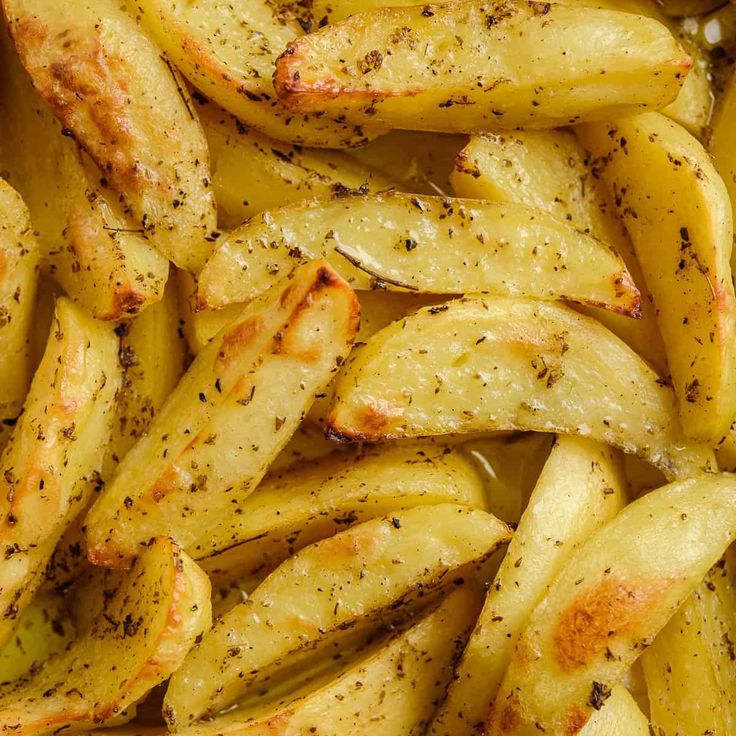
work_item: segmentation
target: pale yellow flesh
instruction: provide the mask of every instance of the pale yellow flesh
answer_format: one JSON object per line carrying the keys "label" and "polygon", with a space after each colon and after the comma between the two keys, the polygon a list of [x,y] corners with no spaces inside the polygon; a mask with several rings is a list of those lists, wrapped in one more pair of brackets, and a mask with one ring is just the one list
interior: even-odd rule
{"label": "pale yellow flesh", "polygon": [[458,450],[428,442],[407,442],[387,448],[360,450],[302,464],[265,478],[253,494],[239,506],[239,524],[233,531],[231,548],[200,562],[212,579],[219,581],[259,575],[263,577],[296,551],[360,522],[411,507],[444,503],[456,503],[486,509],[483,481],[471,461]]}
{"label": "pale yellow flesh", "polygon": [[4,0],[3,11],[17,51],[36,88],[60,120],[99,166],[100,174],[120,196],[136,222],[136,226],[168,259],[191,270],[202,266],[210,248],[207,238],[216,227],[214,199],[211,191],[206,142],[180,78],[117,0],[79,0],[72,15],[54,0]]}
{"label": "pale yellow flesh", "polygon": [[210,622],[209,581],[190,559],[169,540],[157,539],[143,554],[88,629],[82,631],[66,650],[49,659],[39,671],[28,678],[0,690],[0,731],[26,736],[39,736],[56,733],[59,728],[87,728],[125,714],[126,710],[179,667],[187,651]]}
{"label": "pale yellow flesh", "polygon": [[312,258],[326,258],[356,289],[395,288],[423,293],[449,294],[484,293],[551,299],[564,298],[636,316],[641,309],[640,296],[621,258],[610,247],[540,210],[513,203],[499,203],[394,193],[366,196],[336,196],[330,201],[315,200],[259,215],[221,240],[200,277],[199,300],[211,309],[252,298],[294,266]]}
{"label": "pale yellow flesh", "polygon": [[87,503],[102,465],[105,447],[110,436],[115,396],[121,381],[116,339],[111,327],[95,321],[65,298],[58,302],[45,353],[31,384],[22,415],[15,427],[0,459],[0,515],[5,558],[0,568],[0,644],[8,640],[20,614],[42,580],[44,569],[58,540]]}
{"label": "pale yellow flesh", "polygon": [[557,439],[519,523],[500,568],[490,588],[484,607],[456,669],[454,678],[428,732],[434,736],[472,736],[483,723],[500,687],[518,638],[535,606],[547,592],[566,563],[596,529],[612,519],[626,505],[625,480],[620,459],[616,451],[585,439],[561,436]]}
{"label": "pale yellow flesh", "polygon": [[703,582],[687,600],[641,657],[647,683],[653,726],[667,734],[686,733],[699,734],[710,733],[714,736],[724,736],[736,730],[736,665],[733,654],[733,643],[736,636],[736,593],[732,553],[729,552],[709,573]]}
{"label": "pale yellow flesh", "polygon": [[[143,437],[131,449],[86,519],[88,554],[93,563],[124,568],[150,537],[171,534],[194,557],[200,558],[230,545],[239,518],[232,509],[252,492],[275,457],[299,425],[315,396],[325,388],[340,361],[348,354],[357,328],[359,310],[354,293],[324,262],[312,262],[249,305],[203,349],[169,397]],[[146,480],[141,483],[140,468],[146,468]]]}
{"label": "pale yellow flesh", "polygon": [[577,134],[595,159],[591,165],[615,195],[616,209],[632,238],[648,289],[653,299],[678,402],[683,429],[690,436],[716,445],[728,430],[736,412],[736,306],[730,264],[733,241],[732,212],[726,189],[702,145],[682,128],[656,112],[608,123],[584,125]]}
{"label": "pale yellow flesh", "polygon": [[379,9],[357,15],[290,43],[278,62],[274,79],[278,96],[296,110],[342,114],[354,122],[379,122],[393,127],[448,132],[475,132],[522,127],[555,127],[590,119],[604,119],[648,109],[657,109],[674,100],[692,63],[663,24],[642,16],[563,3],[489,2],[482,0],[465,0],[451,4]]}
{"label": "pale yellow flesh", "polygon": [[265,0],[252,0],[236,3],[223,3],[216,0],[203,0],[193,3],[182,0],[140,0],[135,5],[141,9],[141,21],[161,47],[192,84],[243,121],[274,138],[304,145],[337,148],[358,145],[385,131],[385,127],[372,124],[365,126],[336,121],[321,115],[295,113],[277,102],[271,79],[275,60],[290,41],[303,32],[299,21],[306,22],[306,8],[296,3],[290,8],[287,4],[277,6]]}
{"label": "pale yellow flesh", "polygon": [[451,179],[455,195],[506,202],[516,202],[543,210],[573,227],[610,245],[623,259],[635,283],[642,292],[641,319],[634,320],[610,311],[583,310],[599,320],[656,368],[662,376],[668,373],[664,349],[652,304],[645,294],[643,276],[630,240],[614,212],[613,204],[604,185],[592,175],[584,148],[569,130],[507,132],[473,137],[458,157]]}
{"label": "pale yellow flesh", "polygon": [[605,701],[600,710],[595,711],[584,727],[579,732],[581,736],[650,736],[649,722],[629,692],[623,687],[618,685],[611,688],[611,695]]}
{"label": "pale yellow flesh", "polygon": [[499,430],[533,430],[576,434],[613,445],[649,460],[670,477],[691,475],[700,468],[713,467],[713,452],[682,437],[673,392],[641,358],[596,321],[557,304],[531,300],[469,298],[423,309],[373,336],[338,381],[336,402],[328,424],[334,437],[347,440],[365,440]]}
{"label": "pale yellow flesh", "polygon": [[306,548],[287,560],[255,590],[248,600],[229,611],[204,638],[172,679],[163,706],[170,726],[182,727],[207,713],[213,714],[235,701],[257,693],[278,672],[301,665],[306,659],[329,658],[330,648],[339,647],[345,636],[385,623],[409,611],[436,589],[451,584],[455,575],[462,577],[461,569],[486,558],[510,537],[507,527],[491,515],[476,509],[450,504],[419,507],[369,521]]}
{"label": "pale yellow flesh", "polygon": [[[613,687],[699,583],[736,535],[736,477],[723,474],[698,476],[663,487],[630,504],[611,521],[604,525],[577,551],[533,613],[519,641],[489,717],[488,732],[489,736],[536,736],[540,725],[548,733],[577,733],[596,710],[603,705]],[[656,527],[657,534],[647,532]]]}

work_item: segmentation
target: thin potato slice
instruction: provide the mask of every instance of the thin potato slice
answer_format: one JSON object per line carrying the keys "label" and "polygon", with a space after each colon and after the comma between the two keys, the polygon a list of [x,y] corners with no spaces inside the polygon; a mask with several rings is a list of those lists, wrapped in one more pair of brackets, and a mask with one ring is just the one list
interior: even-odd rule
{"label": "thin potato slice", "polygon": [[217,106],[201,97],[198,111],[210,148],[213,188],[219,209],[219,220],[222,228],[233,229],[258,213],[316,196],[326,196],[350,190],[361,191],[379,191],[398,186],[394,176],[360,163],[352,157],[337,151],[309,149],[275,140],[247,127]]}
{"label": "thin potato slice", "polygon": [[105,181],[123,198],[124,206],[156,248],[179,266],[195,270],[202,266],[211,247],[205,238],[216,228],[214,199],[210,190],[206,141],[178,75],[116,0],[78,0],[71,14],[55,0],[3,0],[3,9],[16,49],[37,90],[68,130],[97,164]]}
{"label": "thin potato slice", "polygon": [[673,393],[647,364],[602,325],[561,305],[529,300],[468,298],[421,310],[374,335],[341,378],[336,389],[337,400],[328,424],[334,438],[350,441],[498,430],[552,431],[586,436],[644,457],[672,478],[715,467],[711,450],[684,439],[679,426]]}
{"label": "thin potato slice", "polygon": [[209,581],[196,565],[169,540],[158,539],[141,555],[134,568],[111,597],[107,598],[101,614],[66,650],[49,660],[40,671],[17,683],[0,691],[0,731],[25,736],[42,736],[75,727],[88,728],[119,716],[177,669],[195,640],[210,623]]}
{"label": "thin potato slice", "polygon": [[456,669],[455,676],[428,733],[434,735],[471,736],[482,726],[499,689],[512,656],[516,642],[532,612],[570,558],[595,530],[610,520],[624,507],[626,482],[618,453],[614,450],[582,438],[560,437],[552,449],[487,597],[485,605]]}
{"label": "thin potato slice", "polygon": [[439,606],[404,633],[397,634],[377,651],[370,652],[326,684],[278,707],[250,716],[249,711],[233,713],[183,730],[181,734],[188,736],[299,736],[318,732],[322,736],[373,736],[378,732],[384,736],[420,736],[424,733],[435,703],[442,695],[452,675],[452,667],[470,631],[483,599],[473,583],[467,582],[448,595]]}
{"label": "thin potato slice", "polygon": [[281,671],[320,656],[331,646],[341,647],[342,638],[395,618],[410,610],[437,589],[459,581],[462,569],[484,559],[508,539],[510,531],[490,513],[449,503],[397,512],[389,517],[369,521],[306,548],[279,566],[249,597],[219,620],[173,677],[166,695],[164,713],[171,728],[184,726],[205,714],[212,714],[235,701],[251,695]]}
{"label": "thin potato slice", "polygon": [[374,123],[362,126],[316,114],[295,113],[276,101],[272,81],[274,62],[287,43],[302,33],[309,23],[303,3],[275,4],[265,0],[252,0],[236,3],[223,3],[216,0],[199,0],[195,3],[184,0],[138,0],[139,17],[161,47],[193,85],[245,122],[272,137],[302,145],[337,148],[358,145],[383,132],[385,128]]}
{"label": "thin potato slice", "polygon": [[22,407],[32,376],[32,330],[34,318],[36,290],[38,275],[39,249],[33,233],[28,212],[20,197],[5,181],[0,179],[0,452],[4,446],[11,428],[15,423]]}
{"label": "thin potato slice", "polygon": [[[458,157],[455,169],[451,176],[453,188],[458,196],[519,203],[544,210],[575,228],[611,245],[623,259],[636,284],[643,289],[644,279],[630,240],[614,212],[613,204],[605,187],[593,177],[584,148],[570,131],[555,130],[551,131],[523,131],[473,137]],[[668,374],[664,348],[651,301],[647,298],[641,298],[641,319],[633,320],[609,311],[589,312],[652,364],[663,376]]]}
{"label": "thin potato slice", "polygon": [[34,228],[38,231],[38,239],[44,268],[63,288],[68,295],[99,319],[118,320],[136,314],[147,305],[161,298],[169,270],[168,261],[151,246],[137,226],[130,221],[117,201],[118,197],[102,184],[100,174],[74,141],[63,134],[63,127],[33,88],[4,32],[0,28],[0,134],[4,174],[23,197],[30,211]]}
{"label": "thin potato slice", "polygon": [[323,262],[312,262],[246,307],[232,324],[224,328],[198,356],[143,436],[126,456],[106,490],[87,516],[88,556],[94,564],[124,568],[152,536],[169,535],[196,557],[206,556],[229,545],[238,522],[237,507],[258,484],[270,464],[295,431],[318,392],[324,389],[338,365],[349,352],[357,327],[359,308],[353,291]]}
{"label": "thin potato slice", "polygon": [[658,733],[674,736],[678,733],[723,736],[736,732],[736,665],[734,647],[736,640],[736,595],[733,562],[722,560],[710,571],[705,580],[684,604],[641,657],[650,703],[652,724]]}
{"label": "thin potato slice", "polygon": [[690,594],[736,535],[736,480],[732,475],[703,475],[668,485],[635,501],[597,532],[579,549],[533,613],[519,641],[488,721],[488,736],[537,736],[538,732],[577,734],[595,711],[601,708],[623,675]]}
{"label": "thin potato slice", "polygon": [[726,189],[702,145],[681,127],[656,112],[608,123],[583,126],[577,133],[596,159],[592,165],[614,195],[617,211],[630,233],[654,304],[678,401],[682,425],[687,435],[715,445],[727,432],[736,412],[736,304],[730,266],[733,238],[732,212]]}
{"label": "thin potato slice", "polygon": [[356,289],[371,289],[378,285],[428,293],[454,294],[486,292],[551,299],[566,298],[636,316],[640,313],[640,296],[622,260],[609,247],[541,211],[513,203],[497,203],[390,193],[369,196],[335,197],[329,202],[317,200],[262,214],[221,240],[200,277],[200,300],[203,306],[216,308],[233,301],[245,301],[266,288],[280,274],[312,257],[327,258]]}
{"label": "thin potato slice", "polygon": [[117,341],[111,327],[95,321],[65,298],[58,302],[46,351],[33,380],[22,414],[0,459],[0,515],[5,553],[0,570],[0,644],[8,640],[20,614],[41,582],[44,570],[56,543],[88,500],[103,459],[105,445],[110,435],[115,396],[120,384]]}
{"label": "thin potato slice", "polygon": [[650,736],[649,722],[640,709],[631,694],[624,687],[616,685],[611,690],[611,694],[600,709],[594,713],[579,733],[583,736]]}
{"label": "thin potato slice", "polygon": [[213,580],[264,575],[296,551],[360,522],[414,506],[442,503],[458,503],[484,509],[486,505],[482,480],[471,461],[460,452],[444,445],[427,442],[415,443],[409,442],[386,448],[378,448],[345,453],[288,469],[263,481],[253,494],[240,504],[238,521],[232,532],[232,547],[201,562]]}
{"label": "thin potato slice", "polygon": [[360,14],[291,42],[277,63],[274,83],[279,97],[297,110],[341,114],[353,122],[373,121],[400,128],[457,132],[474,132],[521,127],[554,127],[589,119],[600,119],[663,106],[674,100],[692,63],[665,26],[649,18],[572,4],[543,2],[464,0],[447,4],[380,9]]}

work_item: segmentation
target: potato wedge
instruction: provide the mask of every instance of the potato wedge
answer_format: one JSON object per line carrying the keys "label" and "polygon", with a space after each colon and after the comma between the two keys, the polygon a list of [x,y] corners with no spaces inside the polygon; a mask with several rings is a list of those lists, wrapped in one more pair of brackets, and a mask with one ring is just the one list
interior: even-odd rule
{"label": "potato wedge", "polygon": [[[585,150],[570,131],[550,131],[523,131],[473,137],[458,157],[451,179],[453,189],[458,196],[519,203],[544,210],[575,228],[612,246],[623,259],[636,285],[643,289],[644,280],[631,242],[614,213],[613,204],[605,187],[592,176]],[[663,376],[668,374],[663,345],[653,306],[648,298],[641,298],[641,319],[633,320],[609,311],[588,311],[652,364]]]}
{"label": "potato wedge", "polygon": [[287,444],[269,466],[269,473],[280,472],[288,468],[332,455],[336,455],[342,448],[336,447],[335,443],[325,439],[323,430],[305,421],[295,432]]}
{"label": "potato wedge", "polygon": [[622,260],[609,247],[538,210],[511,203],[493,203],[395,193],[366,196],[336,196],[329,202],[315,200],[259,215],[219,242],[215,253],[200,275],[200,303],[211,308],[252,298],[294,265],[316,257],[327,258],[356,289],[393,288],[429,293],[455,294],[484,292],[551,299],[566,298],[636,316],[640,310],[640,296]]}
{"label": "potato wedge", "polygon": [[197,108],[210,148],[213,188],[218,205],[220,227],[233,230],[248,218],[262,212],[315,196],[327,196],[348,190],[365,191],[381,191],[397,186],[399,182],[389,173],[384,173],[338,151],[308,149],[272,139],[250,128],[205,98],[196,98],[199,104]]}
{"label": "potato wedge", "polygon": [[424,733],[435,703],[441,696],[452,675],[452,667],[478,613],[482,599],[476,586],[468,582],[449,594],[440,605],[405,632],[395,634],[389,642],[345,668],[337,677],[318,688],[286,702],[277,708],[265,708],[251,716],[248,709],[218,718],[180,731],[187,736],[236,736],[299,736],[318,732],[322,736],[371,736],[378,732],[384,736],[419,736]]}
{"label": "potato wedge", "polygon": [[4,180],[0,179],[0,452],[4,446],[21,410],[31,380],[33,368],[32,339],[38,271],[39,252],[30,221],[29,214],[20,197]]}
{"label": "potato wedge", "polygon": [[443,503],[466,504],[483,510],[486,506],[483,481],[471,461],[460,452],[444,445],[427,442],[409,442],[386,448],[373,448],[345,453],[301,465],[266,478],[239,507],[238,525],[233,527],[231,547],[201,562],[204,570],[217,582],[268,573],[296,551],[360,522],[416,506]]}
{"label": "potato wedge", "polygon": [[102,614],[63,652],[52,658],[36,674],[0,691],[0,731],[30,736],[58,733],[59,729],[92,727],[118,716],[178,668],[186,653],[210,622],[209,583],[206,576],[171,540],[157,539],[140,557],[135,566],[112,597],[106,599]]}
{"label": "potato wedge", "polygon": [[454,678],[428,732],[433,735],[470,736],[481,729],[502,682],[517,640],[532,612],[576,550],[581,547],[595,530],[610,520],[624,507],[626,482],[620,458],[615,450],[581,438],[563,436],[558,438],[545,465],[489,592],[481,614],[456,669]]}
{"label": "potato wedge", "polygon": [[206,238],[216,227],[215,201],[211,191],[206,141],[180,78],[149,39],[139,29],[118,0],[78,0],[71,15],[54,0],[3,0],[2,9],[19,56],[34,85],[64,126],[96,163],[106,183],[121,196],[124,206],[146,236],[162,254],[181,267],[196,271],[202,266],[211,248]]}
{"label": "potato wedge", "polygon": [[245,122],[272,137],[302,145],[337,148],[359,145],[385,131],[385,127],[369,121],[367,125],[354,125],[342,119],[332,119],[321,114],[295,113],[276,101],[272,81],[274,62],[287,43],[308,29],[310,20],[302,3],[276,5],[265,0],[250,0],[246,3],[222,3],[215,0],[202,0],[192,3],[181,0],[138,0],[135,5],[139,11],[139,18],[161,47],[193,85]]}
{"label": "potato wedge", "polygon": [[87,552],[92,563],[124,568],[150,538],[164,534],[171,536],[198,559],[230,545],[232,531],[238,524],[237,507],[258,484],[273,459],[290,438],[319,391],[323,390],[349,350],[357,328],[359,309],[354,293],[324,262],[313,262],[304,266],[246,308],[232,324],[223,329],[198,356],[142,437],[126,456],[108,486],[87,517]]}
{"label": "potato wedge", "polygon": [[101,184],[100,173],[72,139],[63,135],[64,129],[31,85],[4,31],[0,28],[0,133],[4,174],[23,197],[30,211],[33,225],[37,231],[43,266],[63,288],[67,294],[99,319],[118,320],[135,314],[147,305],[161,298],[169,270],[168,261],[151,246],[135,224],[128,219],[117,201],[117,195]]}
{"label": "potato wedge", "polygon": [[488,556],[509,538],[510,531],[490,513],[449,503],[397,512],[389,517],[371,520],[306,548],[282,564],[244,603],[240,604],[219,620],[173,677],[165,698],[164,713],[171,728],[183,727],[205,714],[212,714],[235,701],[246,698],[279,673],[320,656],[331,647],[340,647],[342,638],[398,617],[441,587],[461,582],[462,570]]}
{"label": "potato wedge", "polygon": [[373,336],[338,382],[336,403],[328,424],[333,438],[350,441],[498,430],[532,430],[579,434],[646,458],[670,477],[690,475],[702,468],[715,468],[711,451],[682,437],[672,391],[636,354],[598,322],[559,305],[533,300],[468,298],[424,309]]}
{"label": "potato wedge", "polygon": [[618,685],[611,688],[610,696],[599,710],[595,711],[584,727],[580,731],[581,736],[650,736],[649,723],[634,699],[625,687]]}
{"label": "potato wedge", "polygon": [[645,651],[641,658],[647,683],[653,727],[664,735],[709,733],[718,736],[733,733],[736,729],[736,663],[734,659],[734,643],[736,639],[736,594],[733,561],[721,560],[708,574],[705,579],[655,639],[651,647]]}
{"label": "potato wedge", "polygon": [[654,303],[678,402],[682,425],[687,435],[715,445],[727,432],[736,414],[736,306],[730,266],[733,241],[732,213],[726,190],[702,145],[684,129],[658,113],[651,113],[604,124],[589,124],[578,129],[578,136],[596,159],[592,164],[597,176],[602,177],[615,197],[616,208],[631,236]]}
{"label": "potato wedge", "polygon": [[0,645],[8,640],[20,614],[30,601],[43,576],[45,566],[57,541],[88,500],[103,459],[105,445],[110,435],[115,396],[120,384],[117,340],[111,327],[95,321],[65,298],[58,303],[45,355],[34,377],[22,414],[0,459],[0,511],[5,559],[0,568]]}
{"label": "potato wedge", "polygon": [[698,476],[663,487],[635,501],[597,531],[578,550],[533,613],[519,641],[486,726],[489,736],[537,736],[538,732],[578,734],[595,710],[599,711],[622,676],[696,587],[736,535],[736,478],[727,474]]}
{"label": "potato wedge", "polygon": [[299,112],[320,111],[330,115],[343,115],[354,123],[376,122],[399,128],[453,132],[478,132],[519,127],[555,127],[589,119],[600,119],[663,106],[675,99],[692,62],[665,27],[654,20],[631,14],[561,3],[543,3],[514,0],[494,4],[483,0],[463,0],[447,4],[378,9],[360,14],[291,42],[277,63],[274,84],[279,98]]}

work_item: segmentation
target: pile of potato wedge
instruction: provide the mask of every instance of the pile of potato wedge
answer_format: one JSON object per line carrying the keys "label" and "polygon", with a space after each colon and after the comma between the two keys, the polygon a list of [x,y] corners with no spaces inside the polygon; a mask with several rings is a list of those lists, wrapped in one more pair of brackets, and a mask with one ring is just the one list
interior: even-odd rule
{"label": "pile of potato wedge", "polygon": [[402,0],[0,0],[0,686],[0,736],[46,736],[84,732],[106,736],[736,736],[736,306],[733,208],[736,204],[736,2],[720,0],[450,0],[427,4]]}

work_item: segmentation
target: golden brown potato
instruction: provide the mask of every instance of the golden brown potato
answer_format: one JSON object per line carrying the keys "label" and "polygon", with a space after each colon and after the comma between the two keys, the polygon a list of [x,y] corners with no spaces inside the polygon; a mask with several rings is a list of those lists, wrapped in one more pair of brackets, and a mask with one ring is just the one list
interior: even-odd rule
{"label": "golden brown potato", "polygon": [[309,28],[309,17],[306,4],[297,2],[277,5],[265,0],[250,0],[238,3],[223,3],[216,0],[203,0],[193,3],[182,0],[138,0],[135,4],[141,21],[173,62],[196,87],[246,123],[275,138],[303,145],[335,148],[358,145],[385,131],[383,127],[370,122],[366,125],[356,125],[322,115],[295,113],[276,101],[272,81],[274,62],[286,44]]}
{"label": "golden brown potato", "polygon": [[68,295],[99,319],[118,320],[135,314],[147,305],[161,298],[169,270],[168,261],[151,246],[139,229],[124,213],[115,194],[102,184],[99,171],[73,140],[63,134],[64,129],[32,87],[4,31],[0,28],[0,134],[4,174],[23,197],[30,211],[33,226],[37,231],[44,269],[60,284]]}
{"label": "golden brown potato", "polygon": [[620,457],[615,450],[581,438],[563,436],[557,439],[520,521],[486,599],[485,605],[456,669],[454,678],[428,732],[433,736],[471,736],[482,726],[499,689],[513,653],[516,642],[532,612],[576,550],[583,545],[594,531],[614,517],[626,504],[625,490],[626,484]]}
{"label": "golden brown potato", "polygon": [[603,179],[614,196],[616,208],[632,239],[654,304],[678,401],[682,425],[687,435],[715,445],[726,434],[736,414],[736,305],[730,265],[733,242],[732,212],[726,189],[702,145],[684,129],[660,114],[651,113],[610,123],[582,125],[577,134],[596,160],[591,163],[597,176]]}
{"label": "golden brown potato", "polygon": [[675,99],[692,62],[663,24],[642,16],[563,3],[509,1],[501,4],[478,0],[463,0],[447,4],[378,9],[361,14],[292,41],[277,62],[274,82],[279,98],[299,112],[320,111],[356,122],[377,122],[400,128],[455,132],[475,132],[522,127],[551,127],[663,107]]}
{"label": "golden brown potato", "polygon": [[136,222],[136,226],[168,258],[180,266],[194,271],[202,266],[211,247],[206,239],[216,227],[214,200],[211,192],[206,142],[183,84],[175,71],[116,0],[78,0],[71,14],[55,0],[3,0],[2,7],[19,56],[37,89],[65,127],[99,167],[99,177],[121,196],[124,208]]}
{"label": "golden brown potato", "polygon": [[538,732],[578,734],[595,710],[600,710],[623,675],[699,583],[736,535],[736,478],[727,474],[703,475],[663,487],[635,501],[597,531],[577,551],[540,604],[535,609],[519,641],[489,717],[487,729],[489,736],[537,736]]}
{"label": "golden brown potato", "polygon": [[132,717],[134,712],[128,709],[176,670],[197,638],[210,623],[209,582],[206,576],[171,540],[157,539],[147,548],[113,595],[105,598],[102,612],[75,640],[67,649],[48,660],[40,670],[27,678],[0,690],[0,731],[25,736],[41,736],[73,728],[86,728],[115,719]]}
{"label": "golden brown potato", "polygon": [[459,451],[445,444],[426,442],[408,442],[386,447],[361,449],[302,464],[265,478],[253,494],[240,504],[237,525],[233,529],[231,547],[201,562],[203,569],[217,582],[259,575],[263,577],[296,551],[357,523],[403,509],[439,503],[457,503],[485,509],[487,504],[482,479],[470,460]]}
{"label": "golden brown potato", "polygon": [[681,477],[715,467],[711,450],[685,439],[680,428],[672,389],[640,358],[602,325],[561,305],[531,300],[503,298],[467,298],[423,309],[373,336],[341,377],[336,388],[337,399],[328,423],[333,438],[350,441],[503,430],[529,430],[579,434],[646,458],[670,477]]}
{"label": "golden brown potato", "polygon": [[477,509],[450,504],[422,506],[363,523],[306,548],[284,562],[247,599],[219,620],[172,678],[165,700],[164,713],[171,728],[183,727],[205,714],[214,714],[223,707],[254,694],[286,668],[292,670],[318,658],[329,659],[330,649],[340,651],[346,638],[397,619],[403,614],[413,610],[433,592],[461,582],[464,569],[486,558],[510,537],[509,529],[493,516]]}
{"label": "golden brown potato", "polygon": [[0,452],[7,441],[8,435],[17,420],[31,380],[33,367],[32,340],[38,273],[39,252],[27,209],[19,196],[4,180],[0,179]]}
{"label": "golden brown potato", "polygon": [[95,321],[65,298],[58,302],[45,354],[35,375],[21,416],[0,459],[0,516],[5,554],[0,570],[0,645],[9,639],[20,615],[42,580],[44,569],[58,540],[85,505],[91,494],[102,463],[106,443],[110,435],[115,396],[120,384],[117,341],[111,326]]}
{"label": "golden brown potato", "polygon": [[200,275],[199,300],[202,306],[214,308],[252,298],[297,264],[313,258],[325,258],[338,269],[355,289],[393,289],[440,294],[489,293],[550,299],[565,298],[635,316],[639,316],[642,300],[622,260],[607,245],[578,231],[542,211],[513,203],[498,203],[387,192],[374,195],[332,197],[332,201],[314,200],[259,215],[218,242],[217,248]]}
{"label": "golden brown potato", "polygon": [[[623,259],[637,287],[644,292],[644,279],[630,240],[617,217],[605,186],[592,175],[584,148],[569,130],[507,132],[473,137],[458,157],[451,179],[453,189],[458,196],[519,203],[544,210],[575,228],[612,246]],[[585,313],[594,316],[655,367],[665,377],[668,373],[664,348],[651,302],[644,293],[641,302],[641,319],[636,320],[608,311],[582,309]]]}
{"label": "golden brown potato", "polygon": [[149,427],[148,432],[131,449],[87,517],[87,552],[92,563],[125,568],[150,538],[168,534],[198,559],[228,546],[238,522],[235,507],[251,493],[301,421],[317,393],[321,392],[350,350],[360,314],[355,294],[325,262],[314,262],[304,266],[249,305],[201,351]]}

